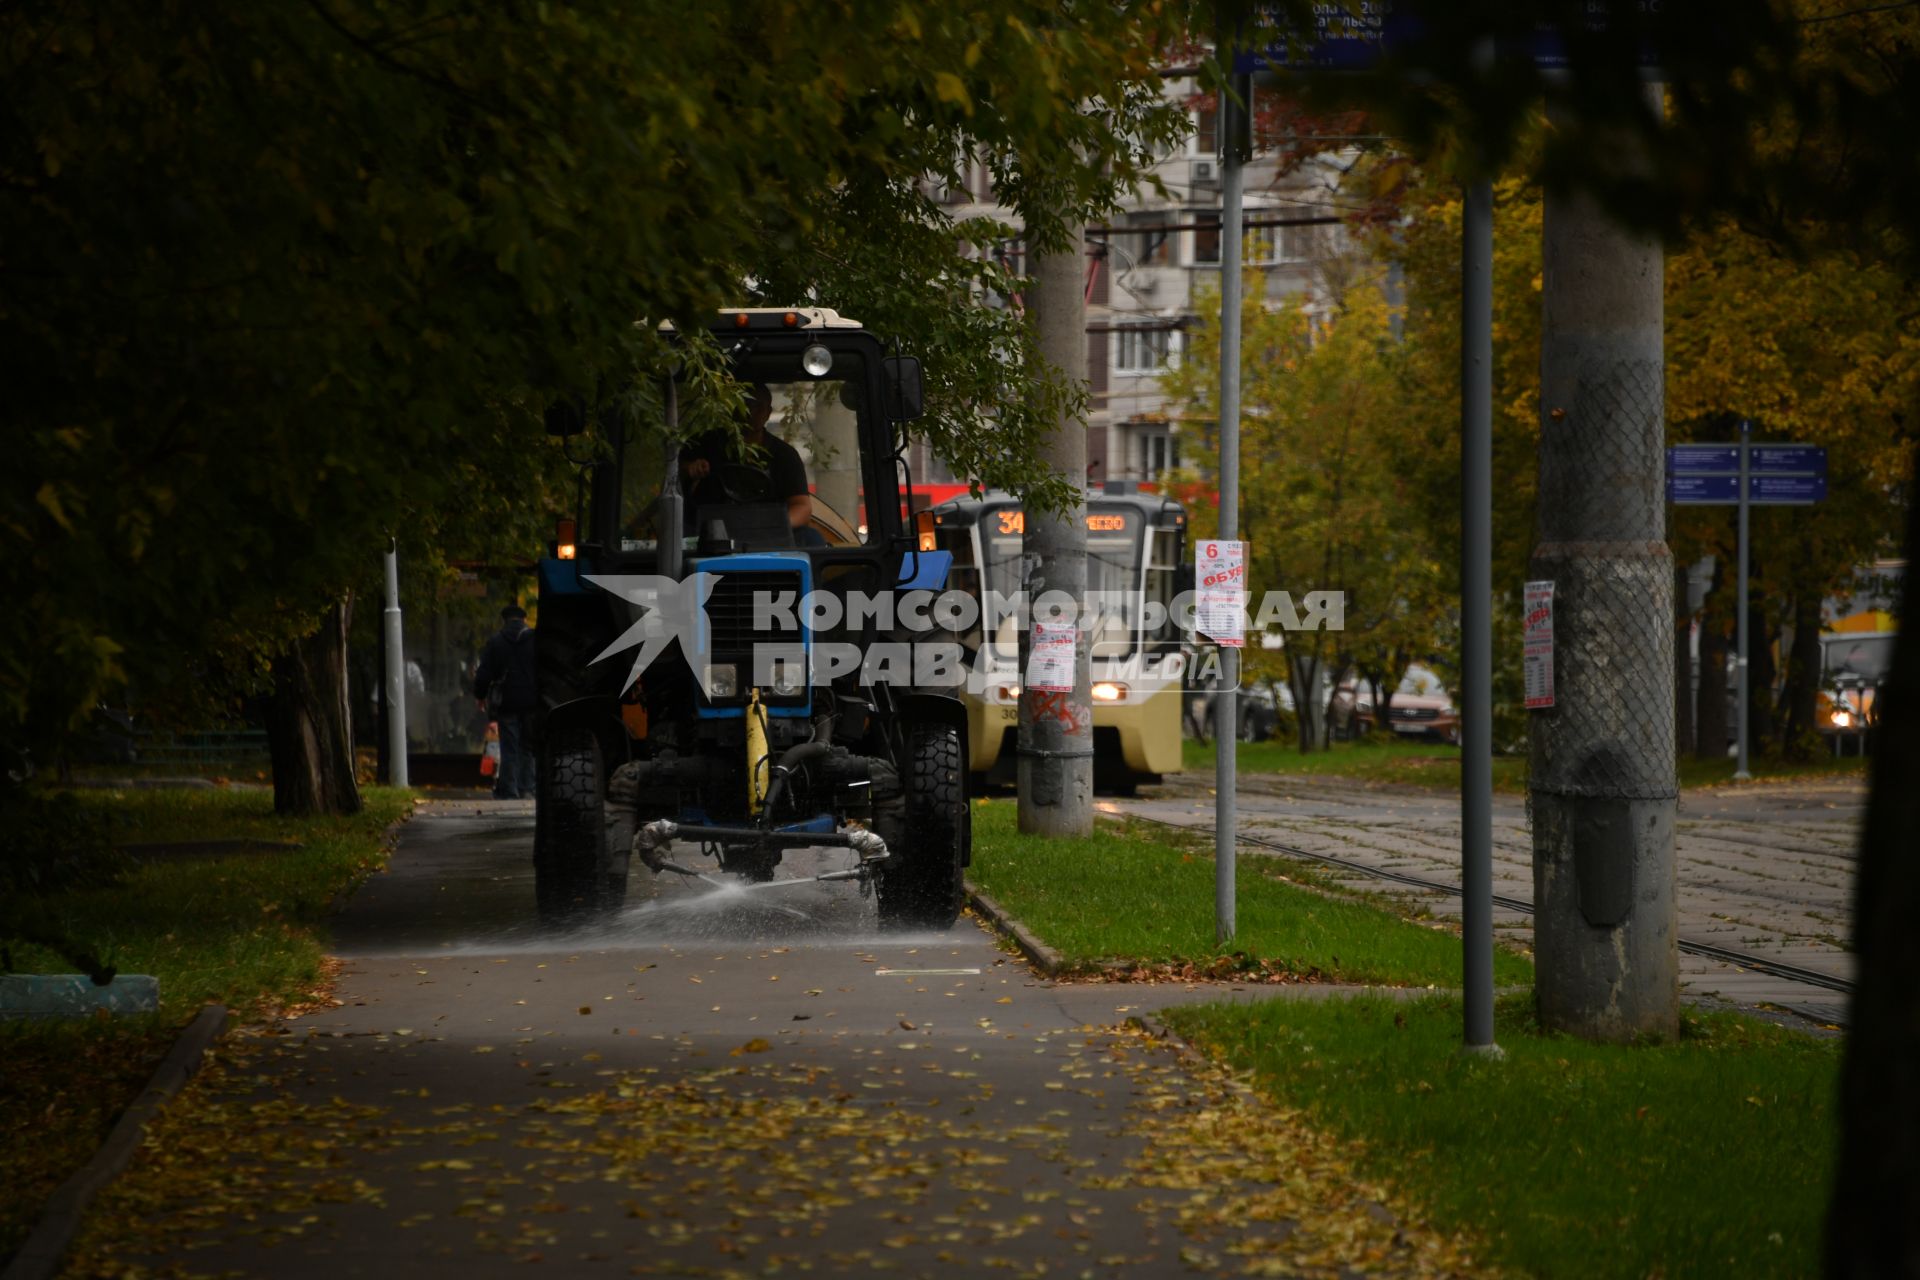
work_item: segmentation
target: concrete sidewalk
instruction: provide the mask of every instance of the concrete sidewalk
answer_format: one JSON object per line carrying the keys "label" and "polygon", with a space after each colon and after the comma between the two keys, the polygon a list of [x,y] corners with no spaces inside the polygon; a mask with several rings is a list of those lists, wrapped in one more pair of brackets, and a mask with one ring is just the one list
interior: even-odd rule
{"label": "concrete sidewalk", "polygon": [[1042,983],[970,921],[919,938],[877,933],[870,903],[847,884],[731,895],[637,871],[633,906],[604,926],[557,938],[533,922],[528,817],[499,805],[434,804],[405,830],[392,870],[371,880],[340,919],[340,1006],[239,1041],[160,1124],[142,1160],[95,1210],[74,1275],[119,1274],[138,1266],[234,1275],[476,1277],[548,1262],[562,1274],[757,1276],[767,1274],[1259,1275],[1432,1274],[1471,1268],[1458,1249],[1350,1173],[1344,1150],[1295,1115],[1266,1106],[1221,1072],[1118,1024],[1176,1001],[1332,994],[1335,990]]}

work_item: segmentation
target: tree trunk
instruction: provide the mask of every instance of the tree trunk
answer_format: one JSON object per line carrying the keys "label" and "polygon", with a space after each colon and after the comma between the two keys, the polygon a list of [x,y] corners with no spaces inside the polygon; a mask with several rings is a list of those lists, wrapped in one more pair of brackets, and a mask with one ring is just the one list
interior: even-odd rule
{"label": "tree trunk", "polygon": [[348,814],[359,812],[362,803],[356,786],[346,676],[346,644],[352,604],[350,596],[331,607],[314,633],[292,644],[272,662],[273,691],[267,715],[276,812],[289,815]]}
{"label": "tree trunk", "polygon": [[[1920,830],[1920,629],[1920,612],[1910,591],[1905,596],[1892,665],[1880,696],[1881,721],[1872,768],[1871,794],[1860,846],[1855,902],[1853,948],[1858,960],[1858,984],[1851,998],[1839,1096],[1840,1156],[1827,1218],[1826,1274],[1836,1278],[1920,1275],[1920,1127],[1920,947],[1920,930],[1912,926],[1920,905],[1920,860],[1913,857],[1913,833]],[[1920,503],[1908,504],[1907,563],[1920,553]],[[1920,478],[1920,448],[1915,449],[1916,478]]]}
{"label": "tree trunk", "polygon": [[1695,751],[1692,677],[1693,669],[1690,648],[1692,620],[1688,600],[1689,588],[1687,567],[1677,565],[1675,583],[1675,699],[1676,751],[1679,756],[1691,755]]}
{"label": "tree trunk", "polygon": [[1320,710],[1320,750],[1330,751],[1334,703],[1338,697],[1338,687],[1351,667],[1343,661],[1334,667],[1334,678],[1330,681],[1327,696]]}
{"label": "tree trunk", "polygon": [[1315,691],[1322,662],[1318,655],[1303,657],[1296,653],[1289,653],[1288,678],[1294,697],[1296,717],[1296,732],[1299,749],[1304,755],[1318,749],[1322,734],[1323,706],[1316,698]]}
{"label": "tree trunk", "polygon": [[1368,681],[1372,696],[1375,732],[1385,734],[1388,738],[1392,737],[1390,715],[1392,698],[1395,690],[1395,685],[1384,681],[1376,676],[1369,676]]}
{"label": "tree trunk", "polygon": [[389,658],[386,645],[382,642],[379,646],[380,660],[378,675],[379,709],[375,717],[377,722],[376,759],[376,777],[380,785],[390,785],[393,777],[392,767],[394,762],[390,758],[390,741],[389,718],[392,712],[385,693],[390,687],[387,670]]}
{"label": "tree trunk", "polygon": [[1794,761],[1804,761],[1812,757],[1816,743],[1815,720],[1821,669],[1819,640],[1820,628],[1820,598],[1804,590],[1795,600],[1793,631],[1782,705],[1781,751],[1784,758]]}

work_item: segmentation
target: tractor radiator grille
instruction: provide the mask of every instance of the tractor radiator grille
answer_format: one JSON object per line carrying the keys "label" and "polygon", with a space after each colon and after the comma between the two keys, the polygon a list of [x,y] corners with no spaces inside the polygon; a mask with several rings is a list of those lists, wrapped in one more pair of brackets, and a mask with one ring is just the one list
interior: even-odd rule
{"label": "tractor radiator grille", "polygon": [[[750,656],[756,644],[798,644],[803,637],[799,620],[802,577],[798,572],[772,571],[738,571],[721,574],[705,606],[709,628],[709,648],[716,658],[744,659]],[[784,611],[772,611],[770,603],[785,596]],[[756,600],[762,601],[761,617],[756,618]]]}

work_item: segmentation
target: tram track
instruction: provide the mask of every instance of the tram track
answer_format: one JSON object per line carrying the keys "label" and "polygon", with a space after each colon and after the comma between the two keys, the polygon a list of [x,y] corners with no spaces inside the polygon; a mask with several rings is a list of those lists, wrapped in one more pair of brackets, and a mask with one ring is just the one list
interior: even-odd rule
{"label": "tram track", "polygon": [[[1852,994],[1855,984],[1851,981],[1808,968],[1748,952],[1682,937],[1676,945],[1685,953],[1730,964],[1802,984],[1844,994]],[[1253,835],[1237,835],[1237,842],[1289,856],[1335,867],[1395,883],[1455,897],[1462,896],[1460,885],[1382,868],[1332,854],[1317,853]],[[1128,817],[1162,826],[1212,835],[1216,829],[1207,824],[1179,822],[1130,812]],[[1531,916],[1536,913],[1532,901],[1495,893],[1491,899],[1496,906]]]}

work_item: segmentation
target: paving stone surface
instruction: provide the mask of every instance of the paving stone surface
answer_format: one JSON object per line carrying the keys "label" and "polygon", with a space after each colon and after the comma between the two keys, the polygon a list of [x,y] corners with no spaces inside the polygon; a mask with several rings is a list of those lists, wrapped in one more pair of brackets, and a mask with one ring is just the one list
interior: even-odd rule
{"label": "paving stone surface", "polygon": [[[1844,948],[1849,927],[1858,834],[1867,801],[1865,783],[1850,779],[1709,788],[1683,793],[1677,825],[1677,891],[1681,936],[1851,980],[1854,960]],[[1241,835],[1450,885],[1459,884],[1460,832],[1457,796],[1445,791],[1362,783],[1341,779],[1243,775],[1238,808]],[[1830,1025],[1844,1015],[1844,997],[1831,990],[1683,952],[1681,959],[1682,990],[1691,997],[1807,1010],[1808,1019]],[[1531,829],[1524,796],[1496,795],[1494,810],[1494,893],[1530,903],[1534,896]],[[1192,826],[1211,826],[1214,809],[1209,777],[1185,774],[1131,799],[1101,799],[1101,809]],[[1458,918],[1458,898],[1385,881],[1364,872],[1333,871],[1337,879],[1370,892],[1387,892],[1427,904],[1438,916]],[[1495,907],[1495,932],[1522,945],[1530,944],[1532,921],[1526,913]]]}

